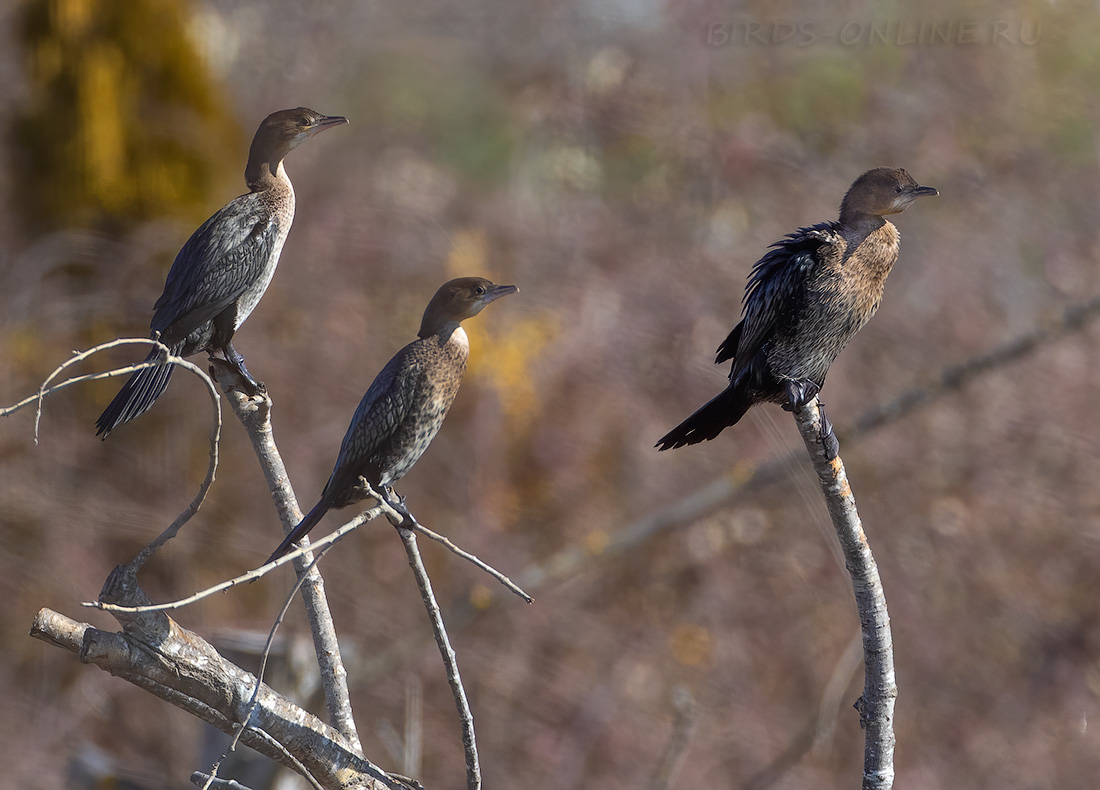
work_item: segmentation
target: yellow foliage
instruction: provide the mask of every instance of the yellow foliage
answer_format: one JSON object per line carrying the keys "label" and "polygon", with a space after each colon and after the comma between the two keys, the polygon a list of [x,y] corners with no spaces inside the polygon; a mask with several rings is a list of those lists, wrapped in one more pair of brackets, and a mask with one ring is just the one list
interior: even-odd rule
{"label": "yellow foliage", "polygon": [[548,344],[556,338],[561,329],[558,317],[551,314],[541,314],[509,323],[505,331],[498,334],[491,331],[492,325],[487,322],[470,322],[467,332],[470,337],[472,351],[468,370],[471,376],[480,378],[497,391],[506,417],[529,420],[539,413],[542,404],[529,371]]}
{"label": "yellow foliage", "polygon": [[483,610],[488,608],[492,601],[492,594],[488,587],[483,584],[475,584],[471,589],[469,595],[469,599],[472,606],[478,610]]}
{"label": "yellow foliage", "polygon": [[753,478],[756,472],[756,465],[750,461],[742,460],[737,462],[729,472],[729,479],[736,485],[743,485]]}
{"label": "yellow foliage", "polygon": [[[482,318],[464,325],[471,342],[472,352],[467,372],[473,377],[479,377],[497,391],[507,417],[529,419],[542,408],[529,371],[543,350],[560,333],[560,320],[552,314],[541,314],[533,317],[516,321],[503,318],[507,330],[496,334],[491,330],[493,323]],[[455,234],[446,266],[449,277],[472,276],[485,276],[495,280],[487,262],[487,241],[483,231],[475,228],[461,230]],[[495,312],[498,316],[502,311],[497,307]]]}
{"label": "yellow foliage", "polygon": [[587,534],[584,539],[585,547],[589,553],[595,556],[603,553],[606,549],[610,541],[608,533],[603,530],[596,530]]}
{"label": "yellow foliage", "polygon": [[21,37],[27,65],[27,99],[14,121],[12,140],[18,154],[14,157],[23,191],[19,207],[37,226],[94,225],[105,219],[124,222],[174,214],[203,215],[210,201],[208,191],[227,171],[228,157],[241,158],[238,131],[187,32],[191,6],[190,0],[28,0],[23,7]]}
{"label": "yellow foliage", "polygon": [[670,644],[674,658],[680,663],[692,667],[698,667],[710,662],[714,649],[713,636],[709,629],[693,624],[680,624],[675,628],[670,636]]}

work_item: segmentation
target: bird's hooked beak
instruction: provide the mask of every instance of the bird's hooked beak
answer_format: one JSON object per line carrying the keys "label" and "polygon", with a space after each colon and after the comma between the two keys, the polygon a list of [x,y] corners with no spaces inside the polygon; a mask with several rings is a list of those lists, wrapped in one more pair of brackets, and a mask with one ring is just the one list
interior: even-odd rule
{"label": "bird's hooked beak", "polygon": [[311,137],[329,128],[340,125],[349,123],[348,118],[341,116],[323,116],[313,123],[307,131],[307,135]]}
{"label": "bird's hooked beak", "polygon": [[518,287],[514,285],[496,285],[494,288],[484,295],[481,300],[483,305],[487,304],[501,297],[518,292]]}
{"label": "bird's hooked beak", "polygon": [[886,213],[901,213],[918,198],[924,196],[938,196],[938,190],[932,187],[916,185],[903,187],[894,200],[892,206],[892,210]]}

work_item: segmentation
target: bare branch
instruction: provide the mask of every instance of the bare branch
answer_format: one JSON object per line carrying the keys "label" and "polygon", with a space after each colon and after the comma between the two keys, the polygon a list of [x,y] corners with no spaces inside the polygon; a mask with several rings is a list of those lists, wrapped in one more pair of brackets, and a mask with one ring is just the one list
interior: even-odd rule
{"label": "bare branch", "polygon": [[[473,554],[462,549],[446,537],[424,526],[414,519],[410,525],[406,524],[407,527],[444,546],[453,553],[469,562],[493,577],[513,593],[529,603],[533,603],[533,598],[517,585],[507,576]],[[398,512],[380,499],[382,511],[391,519],[395,516],[401,516]],[[361,479],[361,485],[366,485],[366,481]]]}
{"label": "bare branch", "polygon": [[252,789],[233,780],[222,779],[212,775],[197,771],[192,773],[190,780],[192,784],[205,790],[250,790]]}
{"label": "bare branch", "polygon": [[[211,783],[217,775],[223,761],[235,748],[241,736],[254,714],[259,701],[259,689],[265,675],[268,661],[275,636],[285,617],[293,601],[307,577],[304,573],[298,580],[291,592],[285,598],[283,606],[271,627],[261,657],[261,661],[252,696],[248,704],[248,708],[244,727],[238,729],[226,751],[211,768]],[[303,767],[300,772],[316,789],[320,790],[318,783]],[[331,546],[330,542],[317,556],[313,561],[312,566],[316,564]]]}
{"label": "bare branch", "polygon": [[308,545],[288,553],[277,560],[220,583],[182,599],[164,603],[139,606],[124,606],[105,602],[100,600],[81,602],[82,607],[93,608],[108,612],[149,612],[178,610],[217,593],[222,592],[243,583],[256,581],[276,568],[287,564],[321,547],[327,547],[339,541],[346,535],[376,517],[382,510],[379,506],[362,513],[330,534]]}
{"label": "bare branch", "polygon": [[[111,633],[72,620],[49,609],[39,610],[30,635],[77,653],[84,663],[91,663],[142,688],[230,734],[245,720],[247,704],[257,686],[255,677],[222,658],[207,642],[162,614],[149,615],[150,621],[124,623],[124,633]],[[242,731],[241,742],[285,766],[312,774],[324,788],[378,788],[395,786],[383,771],[356,754],[348,740],[327,724],[301,709],[265,685],[260,685],[254,723]]]}
{"label": "bare branch", "polygon": [[[798,452],[791,452],[756,466],[746,465],[715,479],[673,503],[610,532],[606,543],[596,555],[585,546],[569,545],[518,575],[518,583],[525,589],[535,591],[547,585],[579,574],[594,562],[625,554],[659,534],[694,522],[746,492],[787,478],[787,470],[797,467]],[[843,445],[856,441],[871,431],[897,421],[921,407],[953,392],[984,374],[1017,361],[1086,327],[1100,315],[1100,297],[1066,307],[1059,316],[1018,336],[955,365],[948,366],[929,378],[928,383],[912,387],[892,401],[872,407],[856,418],[848,427],[838,426],[836,433]]]}
{"label": "bare branch", "polygon": [[1066,307],[1059,316],[1020,335],[958,364],[946,367],[932,377],[926,384],[913,387],[894,400],[870,409],[858,418],[848,431],[839,433],[842,442],[848,435],[859,435],[899,419],[917,408],[947,393],[958,389],[983,374],[1012,363],[1039,349],[1056,342],[1070,333],[1083,329],[1100,314],[1100,297]]}
{"label": "bare branch", "polygon": [[660,763],[650,786],[652,790],[667,790],[675,786],[675,779],[684,761],[689,743],[694,729],[697,712],[696,703],[689,690],[683,686],[677,686],[673,691],[672,701],[675,714],[673,729]]}
{"label": "bare branch", "polygon": [[[343,664],[335,631],[325,592],[323,579],[313,564],[312,552],[305,548],[293,561],[297,576],[305,578],[301,590],[318,660],[328,712],[334,727],[362,754],[362,750],[352,712],[347,682],[347,672]],[[228,364],[212,359],[212,370],[218,378],[235,413],[247,432],[264,474],[285,533],[289,533],[303,518],[273,435],[270,417],[271,401],[265,391],[256,396],[249,396],[234,387],[237,377]]]}
{"label": "bare branch", "polygon": [[866,730],[863,784],[864,790],[890,790],[894,777],[893,756],[895,741],[893,726],[894,706],[897,695],[893,658],[892,639],[886,602],[878,570],[859,516],[840,456],[828,461],[821,442],[821,417],[816,399],[793,414],[819,479],[829,513],[841,545],[852,581],[862,630],[865,668],[864,694],[858,704],[861,724]]}
{"label": "bare branch", "polygon": [[[414,532],[399,522],[394,524],[401,538],[431,623],[434,636],[444,663],[459,715],[463,733],[463,742],[466,758],[467,790],[478,790],[481,786],[480,768],[472,715],[460,675],[455,653],[450,643],[438,604],[435,598],[427,572],[420,556]],[[391,523],[397,519],[391,518]]]}
{"label": "bare branch", "polygon": [[[38,392],[9,407],[0,408],[0,417],[4,417],[32,403],[37,403],[34,431],[34,444],[39,442],[39,429],[44,399],[48,395],[76,384],[131,374],[139,370],[164,364],[172,364],[194,373],[204,383],[211,398],[214,414],[214,421],[210,436],[210,460],[207,473],[195,497],[173,523],[143,549],[131,562],[135,569],[139,568],[163,545],[178,534],[180,530],[200,508],[214,480],[218,462],[220,435],[222,424],[220,396],[210,376],[195,364],[181,357],[171,354],[170,349],[158,340],[146,338],[120,338],[74,354],[71,358],[55,369],[41,384]],[[102,351],[121,346],[134,345],[150,345],[161,350],[165,358],[110,370],[106,372],[73,377],[53,386],[49,384],[68,368]]]}

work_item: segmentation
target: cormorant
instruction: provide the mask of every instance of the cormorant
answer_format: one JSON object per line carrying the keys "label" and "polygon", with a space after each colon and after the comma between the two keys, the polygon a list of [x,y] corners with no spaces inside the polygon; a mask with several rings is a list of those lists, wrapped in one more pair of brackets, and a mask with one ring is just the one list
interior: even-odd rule
{"label": "cormorant", "polygon": [[[921,186],[903,169],[875,168],[861,175],[842,198],[839,221],[816,224],[786,236],[753,266],[743,299],[743,318],[718,348],[716,364],[733,360],[728,387],[660,439],[656,445],[660,451],[713,439],[725,428],[738,422],[752,405],[768,401],[783,404],[785,409],[800,408],[817,395],[836,356],[877,310],[883,294],[885,281],[899,254],[899,233],[884,216],[903,212],[917,197],[938,195],[936,188]],[[829,459],[837,455],[836,441],[827,419],[822,415],[822,436]]]}
{"label": "cormorant", "polygon": [[[295,202],[293,187],[282,165],[285,156],[307,138],[348,120],[340,116],[324,116],[305,107],[274,112],[261,123],[252,142],[245,172],[249,192],[232,200],[200,226],[179,251],[167,276],[164,291],[154,306],[150,335],[161,340],[177,356],[220,351],[250,385],[257,386],[231,342],[233,335],[256,306],[271,281],[294,216]],[[112,430],[145,412],[167,388],[174,366],[166,364],[136,370],[97,421],[97,435],[106,438]],[[156,348],[145,358],[149,362],[164,358]]]}
{"label": "cormorant", "polygon": [[391,485],[403,477],[425,451],[440,428],[460,386],[469,354],[469,339],[459,323],[475,315],[495,299],[519,291],[515,285],[498,285],[477,276],[451,280],[439,288],[425,309],[417,340],[404,347],[388,362],[369,387],[356,410],[341,445],[334,468],[318,502],[266,561],[270,562],[285,554],[322,519],[328,509],[344,507],[363,498],[357,490],[360,475],[393,506],[403,509],[400,499],[393,499]]}

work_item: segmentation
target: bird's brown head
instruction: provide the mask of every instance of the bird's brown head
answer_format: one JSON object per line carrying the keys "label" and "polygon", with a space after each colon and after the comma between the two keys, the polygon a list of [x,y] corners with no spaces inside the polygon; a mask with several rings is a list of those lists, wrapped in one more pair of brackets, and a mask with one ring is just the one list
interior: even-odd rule
{"label": "bird's brown head", "polygon": [[262,176],[262,170],[268,170],[274,175],[283,158],[307,138],[332,127],[348,123],[348,119],[342,116],[325,116],[307,108],[298,108],[278,111],[269,115],[260,125],[252,142],[246,177],[251,183],[252,177],[248,174],[254,170],[256,177]]}
{"label": "bird's brown head", "polygon": [[486,279],[478,277],[464,277],[451,280],[440,287],[429,303],[424,314],[419,334],[421,338],[437,334],[477,314],[490,303],[503,296],[517,292],[518,288],[513,285],[497,285]]}
{"label": "bird's brown head", "polygon": [[919,185],[906,170],[898,168],[876,168],[866,172],[855,181],[846,194],[841,204],[840,221],[844,223],[866,215],[879,216],[899,213],[905,210],[913,201],[922,196],[934,196],[939,194],[935,188]]}

